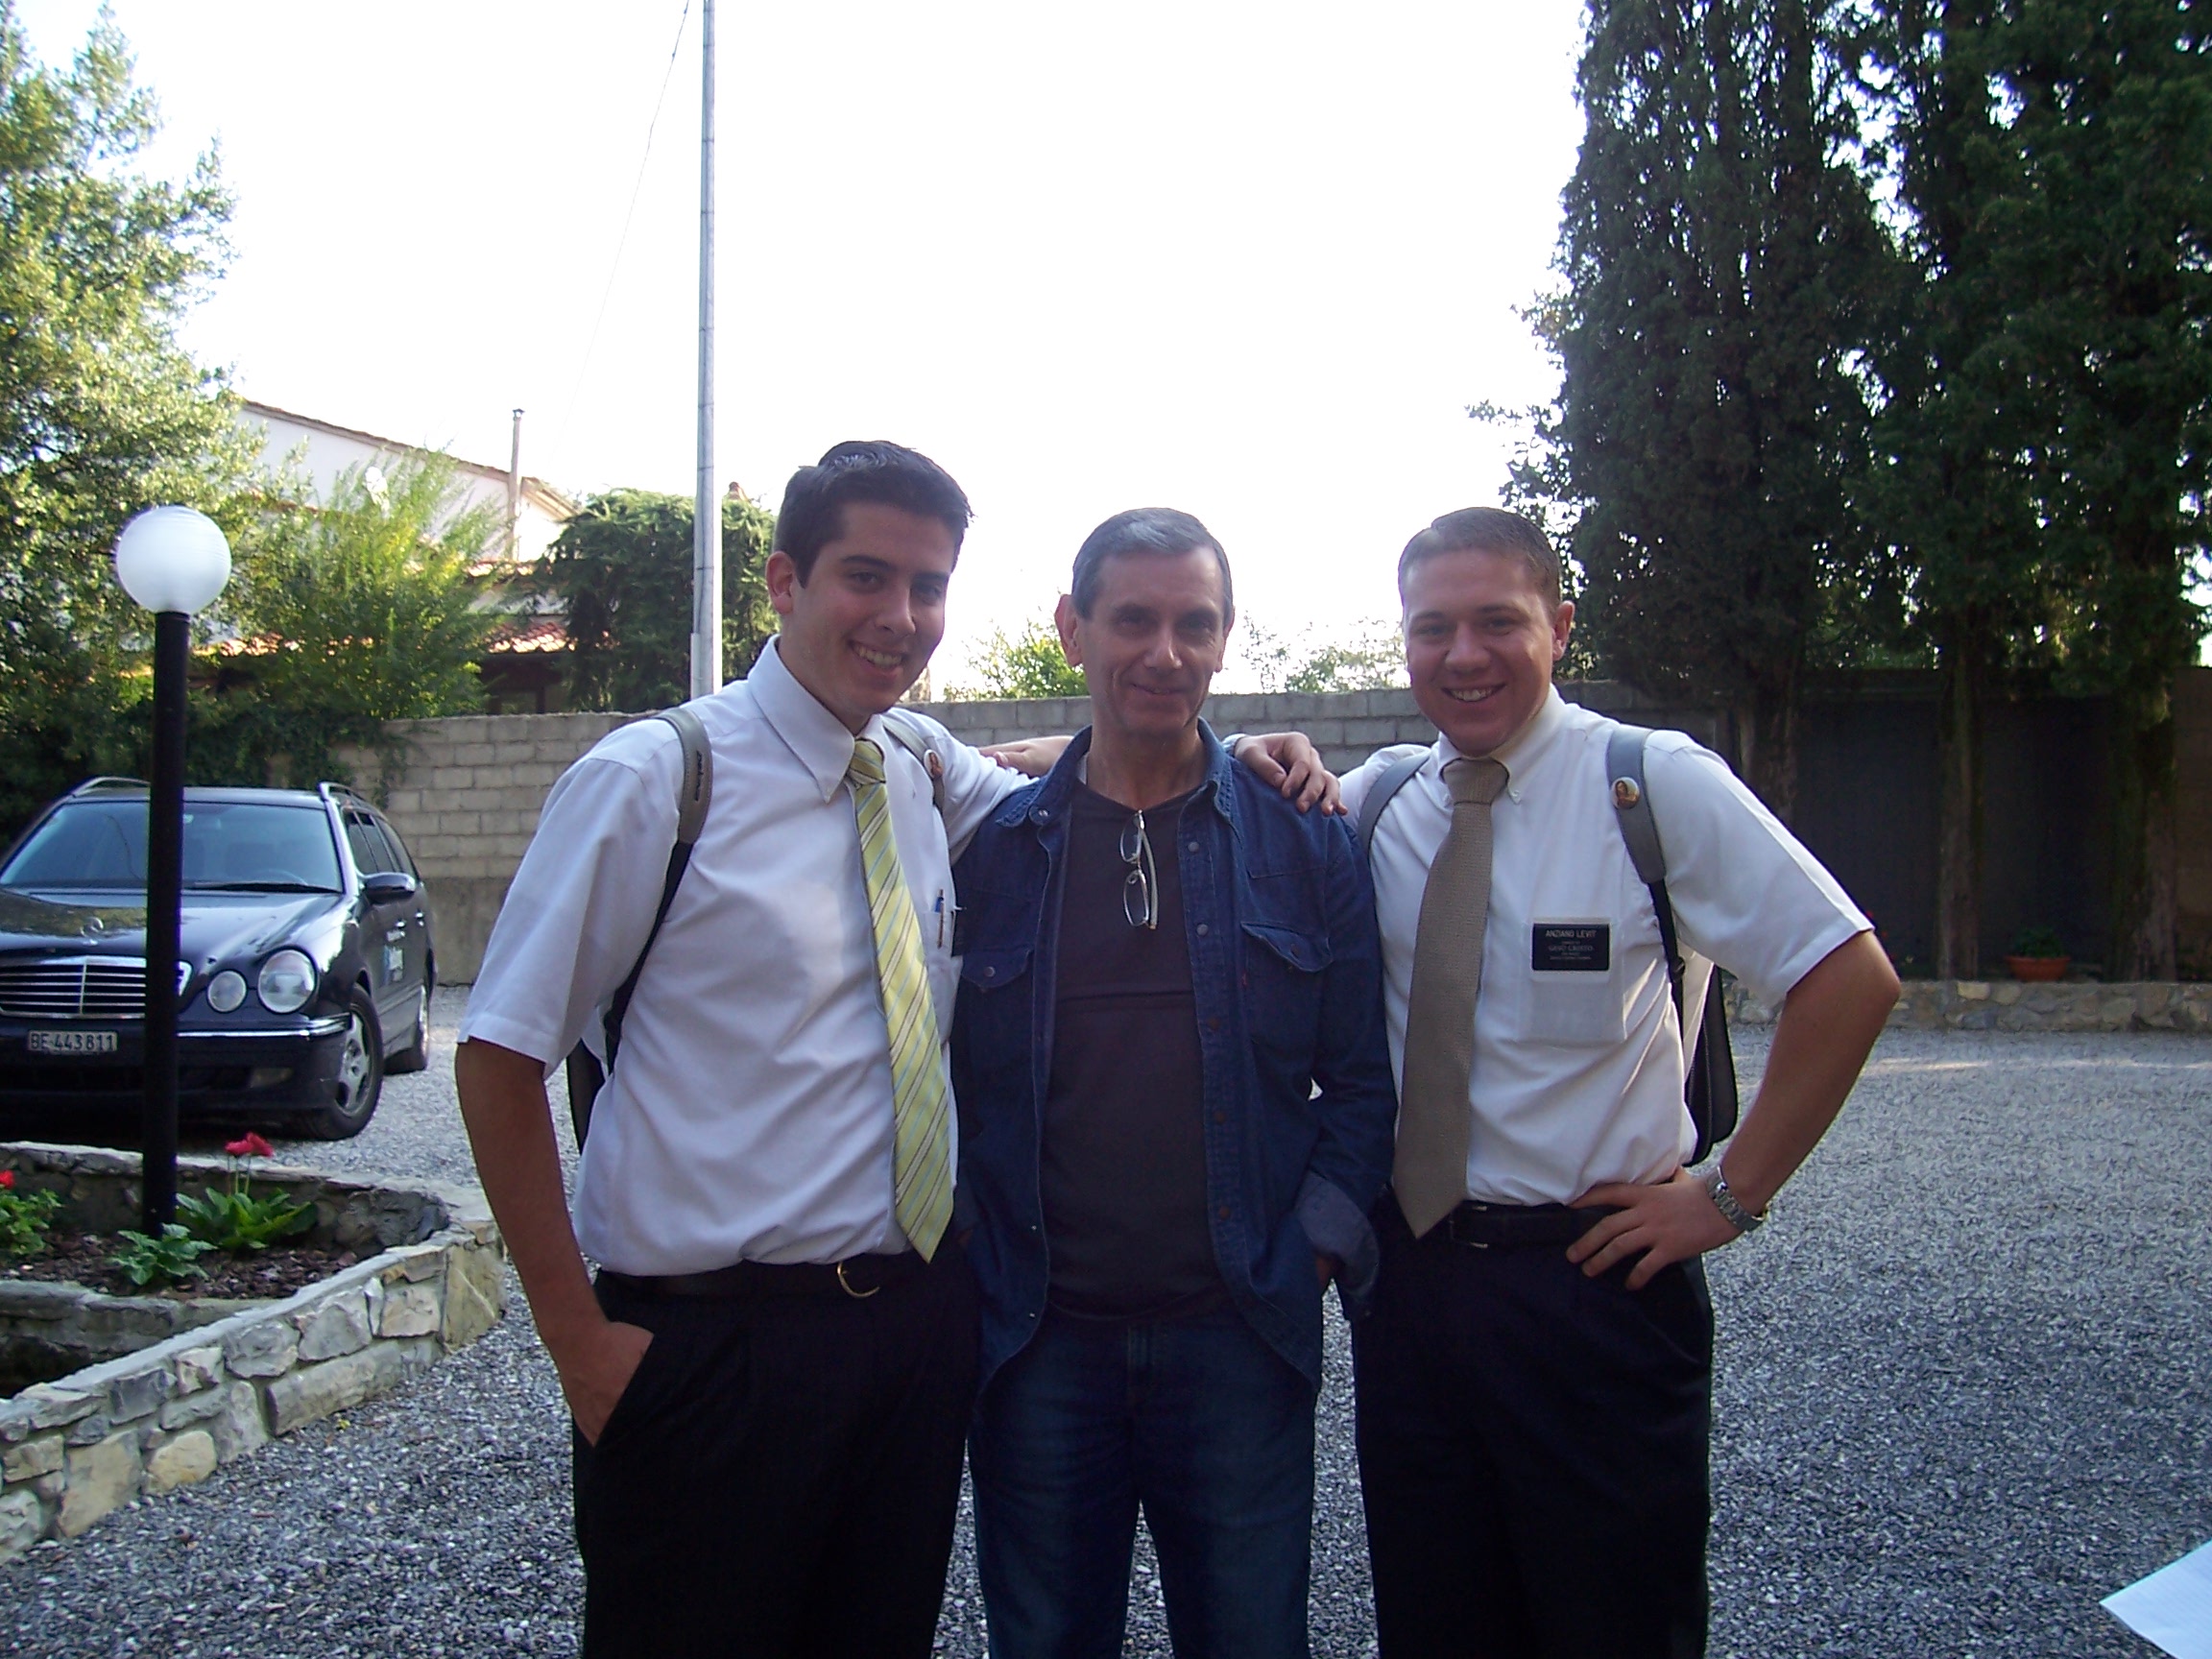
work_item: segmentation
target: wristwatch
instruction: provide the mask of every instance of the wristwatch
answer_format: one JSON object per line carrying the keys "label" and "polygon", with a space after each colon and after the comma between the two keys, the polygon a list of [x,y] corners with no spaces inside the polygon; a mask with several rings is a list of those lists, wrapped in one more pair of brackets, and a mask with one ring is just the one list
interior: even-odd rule
{"label": "wristwatch", "polygon": [[1753,1213],[1744,1208],[1728,1187],[1719,1163],[1716,1161],[1702,1173],[1701,1180],[1709,1197],[1721,1215],[1740,1235],[1755,1231],[1767,1218],[1767,1211]]}

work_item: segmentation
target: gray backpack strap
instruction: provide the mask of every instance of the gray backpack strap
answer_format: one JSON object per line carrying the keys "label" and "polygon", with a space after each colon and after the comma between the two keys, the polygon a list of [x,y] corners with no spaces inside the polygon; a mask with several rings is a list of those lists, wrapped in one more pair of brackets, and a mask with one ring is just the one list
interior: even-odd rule
{"label": "gray backpack strap", "polygon": [[930,744],[926,734],[915,720],[902,710],[895,709],[884,712],[882,718],[886,729],[894,739],[923,767],[930,781],[933,804],[941,819],[945,813],[945,768],[943,758]]}
{"label": "gray backpack strap", "polygon": [[678,793],[679,815],[677,844],[685,847],[695,845],[702,831],[712,794],[712,759],[710,746],[702,721],[686,707],[676,707],[654,716],[669,724],[677,733],[683,748],[683,771]]}
{"label": "gray backpack strap", "polygon": [[1665,883],[1665,860],[1655,821],[1647,797],[1644,767],[1646,745],[1652,733],[1647,729],[1624,724],[1616,727],[1607,741],[1606,768],[1620,829],[1638,877],[1648,887],[1658,889]]}
{"label": "gray backpack strap", "polygon": [[625,1018],[648,954],[668,913],[705,823],[712,794],[712,754],[704,724],[688,708],[677,707],[652,716],[674,728],[682,747],[682,763],[677,794],[678,827],[666,868],[659,905],[649,934],[630,973],[615,992],[602,1024],[606,1052],[604,1063],[581,1041],[565,1062],[572,1123],[579,1149],[586,1142],[594,1097],[615,1063]]}
{"label": "gray backpack strap", "polygon": [[1695,1131],[1695,1163],[1733,1133],[1739,1118],[1739,1091],[1726,1027],[1725,1001],[1720,977],[1708,958],[1683,956],[1666,880],[1666,862],[1645,779],[1645,757],[1650,730],[1623,724],[1608,738],[1606,767],[1617,822],[1635,869],[1652,899],[1685,1051],[1685,1102]]}
{"label": "gray backpack strap", "polygon": [[1622,724],[1609,735],[1606,757],[1611,797],[1621,832],[1640,880],[1647,886],[1652,899],[1678,1010],[1680,1005],[1685,968],[1666,883],[1665,859],[1643,774],[1647,742],[1652,733],[1648,729]]}
{"label": "gray backpack strap", "polygon": [[1429,757],[1429,752],[1425,751],[1395,760],[1368,791],[1362,802],[1356,832],[1362,854],[1371,858],[1372,842],[1377,826],[1392,799],[1418,771]]}

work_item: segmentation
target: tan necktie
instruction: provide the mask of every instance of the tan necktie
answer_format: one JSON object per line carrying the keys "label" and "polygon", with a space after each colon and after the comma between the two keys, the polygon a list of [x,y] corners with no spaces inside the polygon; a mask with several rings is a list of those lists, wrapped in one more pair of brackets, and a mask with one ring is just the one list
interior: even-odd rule
{"label": "tan necktie", "polygon": [[858,739],[846,776],[854,801],[894,1085],[894,1214],[902,1230],[926,1261],[931,1258],[950,1219],[952,1204],[950,1120],[937,1025],[918,924],[893,835],[881,752],[872,740]]}
{"label": "tan necktie", "polygon": [[1492,849],[1491,804],[1507,783],[1505,765],[1486,757],[1454,759],[1443,771],[1455,804],[1451,828],[1431,868],[1419,914],[1405,1046],[1404,1076],[1392,1181],[1410,1230],[1420,1238],[1464,1198],[1471,1118],[1470,1090],[1476,1014],[1491,885]]}

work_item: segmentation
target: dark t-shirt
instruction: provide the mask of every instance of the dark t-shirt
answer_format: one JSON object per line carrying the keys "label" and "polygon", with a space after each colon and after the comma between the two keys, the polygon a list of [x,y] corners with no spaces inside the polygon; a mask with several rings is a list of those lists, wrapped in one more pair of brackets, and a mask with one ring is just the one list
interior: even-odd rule
{"label": "dark t-shirt", "polygon": [[1041,1185],[1053,1306],[1075,1315],[1117,1318],[1186,1316],[1227,1303],[1208,1227],[1201,1061],[1191,977],[1181,905],[1177,832],[1189,795],[1146,810],[1145,821],[1159,880],[1158,926],[1152,930],[1129,925],[1122,895],[1129,869],[1118,847],[1133,811],[1081,786],[1075,791],[1060,925],[1052,1061],[1042,1128]]}

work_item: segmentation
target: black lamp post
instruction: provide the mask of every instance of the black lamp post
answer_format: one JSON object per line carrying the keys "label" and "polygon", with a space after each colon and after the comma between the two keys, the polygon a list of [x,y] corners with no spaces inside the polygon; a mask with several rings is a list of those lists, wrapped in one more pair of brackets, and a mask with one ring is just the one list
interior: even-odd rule
{"label": "black lamp post", "polygon": [[133,600],[155,613],[153,751],[148,808],[145,1023],[143,1040],[142,1223],[145,1233],[157,1237],[175,1214],[177,1137],[177,1020],[179,1003],[184,725],[190,615],[216,598],[230,576],[228,541],[214,521],[189,508],[163,505],[133,517],[117,540],[114,557],[118,580]]}

